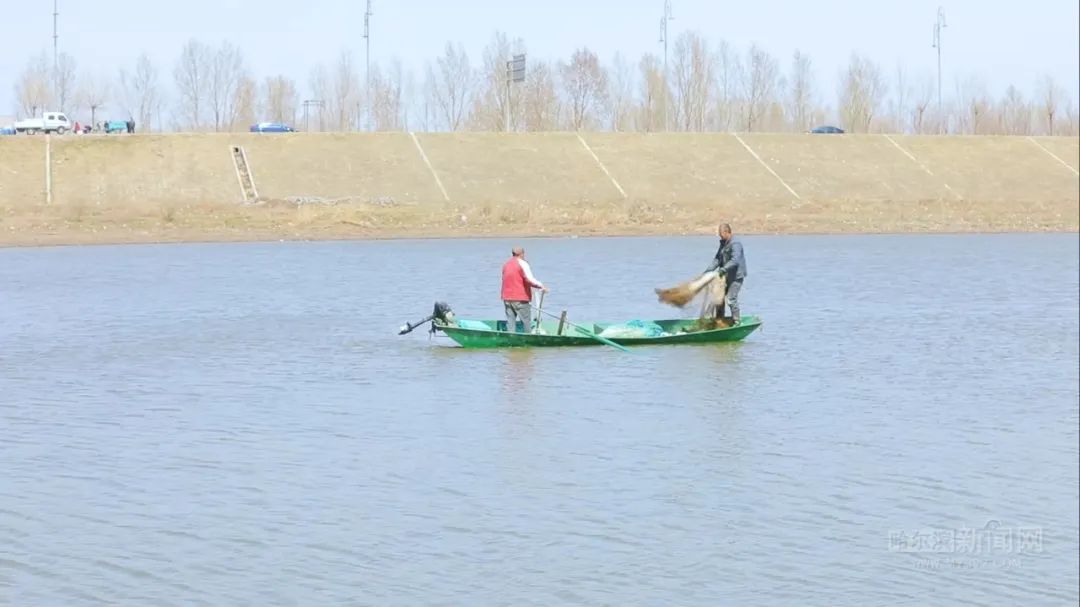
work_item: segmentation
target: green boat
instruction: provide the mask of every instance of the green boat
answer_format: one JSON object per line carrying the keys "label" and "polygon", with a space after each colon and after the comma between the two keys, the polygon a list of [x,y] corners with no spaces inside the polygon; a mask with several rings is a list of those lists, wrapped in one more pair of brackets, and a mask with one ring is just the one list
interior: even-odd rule
{"label": "green boat", "polygon": [[457,318],[446,304],[437,302],[432,315],[416,323],[406,323],[398,334],[406,334],[427,321],[431,321],[431,333],[441,332],[464,348],[559,347],[607,345],[623,349],[627,346],[697,344],[741,341],[763,324],[757,316],[744,316],[737,326],[704,327],[699,319],[673,319],[646,321],[632,321],[628,323],[601,322],[571,323],[563,319],[534,323],[531,331],[525,331],[521,323],[517,323],[516,331],[507,331],[506,320],[482,320]]}

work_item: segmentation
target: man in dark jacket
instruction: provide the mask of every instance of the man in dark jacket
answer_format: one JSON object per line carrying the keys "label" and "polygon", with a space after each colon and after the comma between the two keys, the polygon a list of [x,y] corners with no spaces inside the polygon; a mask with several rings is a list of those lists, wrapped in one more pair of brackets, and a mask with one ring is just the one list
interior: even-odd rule
{"label": "man in dark jacket", "polygon": [[[721,240],[718,251],[706,271],[718,271],[726,280],[725,302],[731,310],[733,324],[737,325],[740,321],[740,311],[738,301],[738,296],[747,272],[747,267],[741,242],[734,238],[729,224],[723,222],[718,229],[718,234]],[[717,317],[723,316],[723,306],[717,306]]]}

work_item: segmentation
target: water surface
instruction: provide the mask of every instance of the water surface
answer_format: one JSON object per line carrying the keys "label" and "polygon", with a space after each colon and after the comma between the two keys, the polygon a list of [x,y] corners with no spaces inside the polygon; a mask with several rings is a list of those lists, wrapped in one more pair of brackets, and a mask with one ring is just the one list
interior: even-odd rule
{"label": "water surface", "polygon": [[[463,604],[478,605],[674,605],[1075,604],[1078,599],[1078,340],[1078,240],[1070,235],[745,237],[749,274],[743,291],[744,313],[761,315],[765,326],[741,344],[636,349],[632,355],[606,348],[466,352],[420,330],[399,338],[397,327],[427,314],[436,299],[448,301],[460,316],[500,317],[499,267],[516,241],[477,240],[73,247],[0,250],[0,603],[15,605]],[[524,240],[535,273],[552,288],[544,307],[579,321],[689,316],[656,303],[652,290],[697,275],[716,249],[713,238]]]}

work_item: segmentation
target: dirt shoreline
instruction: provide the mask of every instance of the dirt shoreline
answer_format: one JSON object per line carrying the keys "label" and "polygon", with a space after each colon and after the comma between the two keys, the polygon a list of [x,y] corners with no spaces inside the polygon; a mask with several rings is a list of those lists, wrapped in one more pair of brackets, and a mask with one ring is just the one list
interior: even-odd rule
{"label": "dirt shoreline", "polygon": [[627,204],[583,207],[551,205],[452,208],[423,205],[393,207],[343,206],[302,207],[273,205],[243,207],[219,205],[178,206],[162,205],[103,207],[0,207],[0,247],[126,244],[472,238],[599,237],[713,235],[718,221],[729,221],[741,234],[935,234],[1080,232],[1080,204],[1067,200],[1050,203],[954,202],[891,203],[887,201],[747,205],[717,205],[709,208],[666,205]]}

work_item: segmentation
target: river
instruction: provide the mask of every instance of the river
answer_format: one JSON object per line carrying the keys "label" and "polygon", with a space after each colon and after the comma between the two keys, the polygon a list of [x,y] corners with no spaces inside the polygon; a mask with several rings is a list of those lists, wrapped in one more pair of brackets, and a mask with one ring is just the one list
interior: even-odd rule
{"label": "river", "polygon": [[[742,296],[744,314],[761,315],[765,325],[742,343],[676,347],[469,351],[424,330],[398,337],[398,326],[428,314],[435,300],[446,300],[460,317],[500,317],[499,268],[517,241],[495,239],[112,246],[0,249],[0,604],[17,605],[924,605],[1075,604],[1080,598],[1078,438],[1080,363],[1080,251],[1076,234],[1006,235],[745,236],[749,273]],[[582,238],[522,240],[537,277],[551,287],[544,309],[569,312],[571,321],[675,317],[693,314],[659,305],[653,292],[703,271],[716,247],[712,238]]]}

